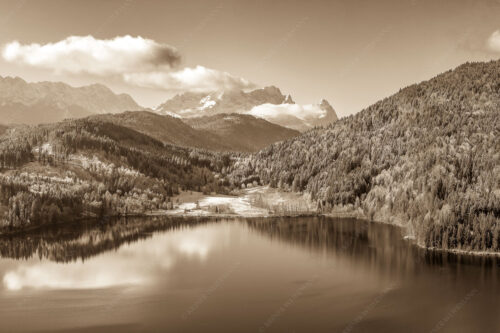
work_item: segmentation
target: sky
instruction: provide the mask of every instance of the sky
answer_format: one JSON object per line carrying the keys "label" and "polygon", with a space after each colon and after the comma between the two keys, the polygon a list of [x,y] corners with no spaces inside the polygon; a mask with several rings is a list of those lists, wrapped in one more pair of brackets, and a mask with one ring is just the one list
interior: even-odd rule
{"label": "sky", "polygon": [[271,85],[279,87],[284,94],[290,94],[296,102],[305,104],[327,99],[340,117],[353,114],[408,85],[425,80],[467,61],[485,61],[500,58],[500,0],[332,0],[328,1],[236,0],[164,1],[140,0],[86,0],[82,1],[40,0],[0,1],[0,76],[21,76],[28,81],[63,81],[76,86],[98,82],[105,84],[118,93],[127,92],[141,105],[155,107],[178,92],[234,88],[249,89]]}

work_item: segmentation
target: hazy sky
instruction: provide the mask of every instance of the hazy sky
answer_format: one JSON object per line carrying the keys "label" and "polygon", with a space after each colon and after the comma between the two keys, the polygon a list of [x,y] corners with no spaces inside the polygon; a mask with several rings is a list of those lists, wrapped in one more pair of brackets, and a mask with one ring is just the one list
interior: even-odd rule
{"label": "hazy sky", "polygon": [[[0,75],[20,76],[29,81],[64,81],[74,85],[103,82],[117,92],[128,92],[142,105],[154,107],[173,94],[172,86],[180,82],[179,90],[205,84],[205,77],[214,84],[245,85],[250,82],[260,86],[275,85],[301,103],[314,103],[325,97],[341,116],[352,114],[407,85],[427,79],[467,61],[481,61],[500,58],[500,31],[500,4],[500,0],[398,0],[294,1],[262,0],[191,1],[99,0],[66,1],[46,0],[0,1],[0,41],[2,45],[17,40],[21,47],[11,54],[16,61],[7,61],[5,55],[0,60]],[[97,64],[99,73],[75,68],[61,59],[66,49],[34,50],[32,43],[44,44],[61,42],[71,36],[90,36],[94,38],[88,42],[93,53],[100,40],[122,36],[143,37],[146,41],[138,42],[136,49],[157,50],[162,61],[159,66],[154,59],[136,59],[137,51],[124,60],[119,56],[104,68]],[[140,73],[127,74],[127,83],[116,78],[120,71],[127,71],[138,63],[142,66]],[[167,71],[170,66],[181,72],[166,77],[157,75],[157,71]],[[82,66],[94,69],[94,63],[84,61]],[[46,51],[57,56],[49,62]],[[162,84],[171,85],[168,89],[158,89]],[[123,40],[116,44],[118,49],[123,46]],[[137,85],[147,86],[156,88],[138,88]],[[73,55],[73,60],[82,58]]]}

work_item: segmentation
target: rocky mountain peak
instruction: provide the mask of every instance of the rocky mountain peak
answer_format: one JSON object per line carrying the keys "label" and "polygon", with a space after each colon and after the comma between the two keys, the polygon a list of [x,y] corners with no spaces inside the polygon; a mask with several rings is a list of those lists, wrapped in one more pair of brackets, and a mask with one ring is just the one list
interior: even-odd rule
{"label": "rocky mountain peak", "polygon": [[323,120],[323,122],[328,123],[330,123],[338,120],[338,117],[335,111],[328,101],[326,99],[322,99],[320,102],[319,106],[322,110],[326,111],[326,115]]}
{"label": "rocky mountain peak", "polygon": [[284,102],[284,104],[295,104],[295,103],[292,98],[290,94],[288,94]]}
{"label": "rocky mountain peak", "polygon": [[333,108],[330,104],[326,99],[322,99],[320,102],[319,106],[325,109],[333,109]]}

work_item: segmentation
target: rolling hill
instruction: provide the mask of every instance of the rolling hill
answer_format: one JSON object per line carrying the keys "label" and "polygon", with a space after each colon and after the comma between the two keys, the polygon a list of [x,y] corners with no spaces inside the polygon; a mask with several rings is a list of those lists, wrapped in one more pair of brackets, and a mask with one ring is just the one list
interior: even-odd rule
{"label": "rolling hill", "polygon": [[218,114],[213,116],[208,116],[193,118],[188,118],[184,120],[187,124],[196,129],[220,138],[232,146],[233,150],[247,152],[254,152],[276,142],[285,140],[299,135],[300,132],[271,123],[263,119],[254,117],[250,115],[236,114]]}
{"label": "rolling hill", "polygon": [[106,114],[93,116],[89,118],[116,124],[120,126],[127,127],[156,139],[164,143],[187,147],[191,147],[219,151],[228,151],[233,150],[230,143],[225,143],[225,140],[217,135],[197,130],[185,123],[180,119],[165,115],[166,116],[146,111],[139,112],[126,112],[119,114]]}
{"label": "rolling hill", "polygon": [[96,115],[89,118],[113,123],[122,126],[127,127],[154,138],[162,142],[179,146],[206,149],[216,151],[254,152],[275,142],[284,140],[298,135],[298,132],[270,123],[266,120],[247,115],[234,114],[230,115],[219,115],[195,118],[181,119],[146,111],[139,112],[127,112],[119,114]]}

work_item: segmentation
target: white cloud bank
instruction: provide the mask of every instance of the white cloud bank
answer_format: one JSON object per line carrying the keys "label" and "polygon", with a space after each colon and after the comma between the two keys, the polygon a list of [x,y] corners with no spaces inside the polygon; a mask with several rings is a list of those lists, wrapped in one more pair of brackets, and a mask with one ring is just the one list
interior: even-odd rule
{"label": "white cloud bank", "polygon": [[4,60],[21,65],[51,70],[57,74],[87,74],[99,77],[117,77],[131,85],[177,92],[185,90],[196,91],[209,91],[225,89],[245,89],[254,86],[247,81],[227,73],[199,66],[192,68],[178,68],[182,58],[175,47],[149,39],[127,35],[116,37],[112,39],[97,39],[92,36],[71,36],[61,41],[41,45],[37,43],[23,44],[17,41],[10,42],[3,47],[2,54]]}
{"label": "white cloud bank", "polygon": [[236,77],[228,73],[215,70],[200,66],[194,68],[185,68],[181,70],[173,72],[154,72],[132,73],[124,74],[124,79],[127,83],[142,87],[161,89],[169,86],[171,91],[181,91],[208,92],[220,90],[245,89],[255,86],[245,79]]}
{"label": "white cloud bank", "polygon": [[181,58],[176,49],[166,44],[161,44],[149,39],[138,37],[126,36],[111,39],[100,40],[90,36],[72,36],[58,42],[41,45],[36,43],[23,45],[16,40],[5,45],[2,55],[6,61],[52,70],[59,73],[79,74],[84,73],[100,76],[119,74],[134,71],[147,71],[172,68],[178,64]]}
{"label": "white cloud bank", "polygon": [[489,38],[488,41],[488,46],[490,49],[491,50],[495,52],[500,52],[500,30],[495,30]]}
{"label": "white cloud bank", "polygon": [[320,105],[316,104],[307,104],[303,105],[295,104],[281,104],[277,105],[273,104],[264,104],[253,107],[248,113],[254,116],[263,118],[267,119],[267,118],[288,116],[297,118],[301,120],[306,121],[310,119],[321,119],[327,116],[327,111],[322,109]]}

